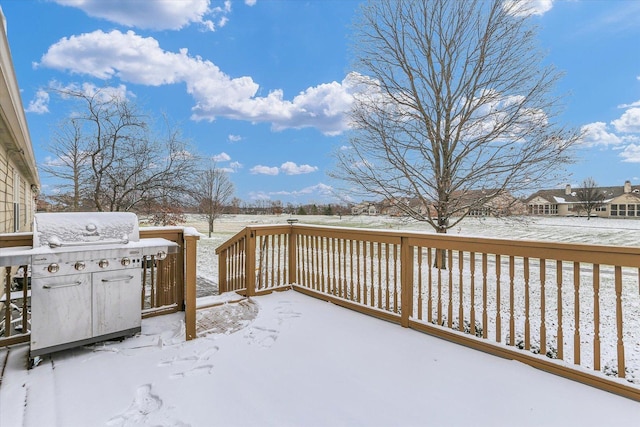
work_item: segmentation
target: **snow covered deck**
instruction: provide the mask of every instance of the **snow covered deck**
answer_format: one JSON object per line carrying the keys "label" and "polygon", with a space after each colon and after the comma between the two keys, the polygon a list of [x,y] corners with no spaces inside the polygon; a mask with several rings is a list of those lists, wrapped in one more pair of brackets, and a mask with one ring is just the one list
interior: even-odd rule
{"label": "snow covered deck", "polygon": [[565,426],[636,425],[640,419],[640,403],[537,370],[518,362],[501,359],[318,300],[290,290],[254,298],[242,306],[230,304],[200,312],[201,338],[185,342],[183,312],[143,320],[141,335],[129,339],[59,353],[28,372],[25,368],[28,344],[0,349],[0,423],[3,427],[24,426],[286,426],[406,426],[423,425],[446,426]]}

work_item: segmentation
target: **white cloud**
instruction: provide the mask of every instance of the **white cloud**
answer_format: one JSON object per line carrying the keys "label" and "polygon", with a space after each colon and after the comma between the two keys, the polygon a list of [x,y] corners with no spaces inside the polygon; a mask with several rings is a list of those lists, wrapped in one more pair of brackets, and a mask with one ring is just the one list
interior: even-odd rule
{"label": "white cloud", "polygon": [[212,156],[212,160],[216,162],[225,162],[231,160],[231,158],[227,153],[223,152],[222,153]]}
{"label": "white cloud", "polygon": [[267,193],[260,191],[257,192],[253,191],[251,192],[249,192],[249,198],[252,200],[268,200],[271,198],[270,197]]}
{"label": "white cloud", "polygon": [[288,175],[294,175],[311,173],[317,171],[319,167],[307,165],[298,165],[293,162],[286,162],[281,165],[280,170],[284,173]]}
{"label": "white cloud", "polygon": [[333,187],[330,186],[322,183],[319,183],[319,184],[312,186],[304,188],[301,192],[301,194],[306,194],[315,193],[320,194],[326,196],[333,195]]}
{"label": "white cloud", "polygon": [[159,30],[177,30],[185,27],[193,23],[199,24],[210,31],[214,31],[216,26],[212,20],[226,21],[231,9],[230,1],[226,1],[224,7],[210,8],[210,0],[125,0],[54,0],[57,4],[78,8],[84,11],[87,15],[131,27]]}
{"label": "white cloud", "polygon": [[122,99],[122,100],[135,97],[132,93],[128,92],[125,85],[113,86],[107,86],[99,87],[94,84],[86,82],[80,85],[74,83],[63,85],[55,81],[50,83],[50,87],[59,93],[63,98],[67,99],[71,97],[65,93],[68,92],[74,92],[81,93],[89,97],[96,97],[99,102],[107,101],[111,99]]}
{"label": "white cloud", "polygon": [[355,88],[349,75],[341,82],[331,82],[308,88],[289,101],[285,100],[282,90],[276,89],[264,97],[256,96],[260,87],[248,76],[232,78],[224,73],[213,63],[200,57],[189,56],[187,49],[181,49],[178,53],[165,51],[160,48],[157,39],[142,37],[129,30],[126,34],[116,30],[106,33],[100,30],[62,39],[50,47],[37,65],[103,79],[118,78],[126,82],[151,86],[185,83],[189,94],[195,99],[192,119],[213,121],[217,116],[246,121],[271,123],[274,130],[314,127],[327,135],[337,135],[348,129],[348,112],[352,102]]}
{"label": "white cloud", "polygon": [[[634,107],[640,107],[640,100],[639,100],[629,104],[622,104],[618,105],[618,108],[624,109]],[[639,79],[640,81],[640,76]]]}
{"label": "white cloud", "polygon": [[229,163],[229,165],[225,167],[219,168],[225,172],[230,173],[234,173],[239,172],[237,171],[243,167],[243,165],[242,164],[236,161]]}
{"label": "white cloud", "polygon": [[331,186],[321,183],[315,185],[303,188],[299,190],[287,191],[270,192],[269,195],[278,196],[307,196],[311,194],[317,194],[321,196],[334,196],[334,190]]}
{"label": "white cloud", "polygon": [[237,135],[229,134],[228,137],[229,142],[238,142],[242,140],[243,138],[241,136]]}
{"label": "white cloud", "polygon": [[552,9],[554,0],[506,0],[503,5],[509,13],[515,16],[519,16],[542,15]]}
{"label": "white cloud", "polygon": [[640,133],[640,108],[636,107],[631,108],[624,112],[620,118],[613,121],[611,123],[619,132],[632,133]]}
{"label": "white cloud", "polygon": [[629,144],[623,151],[618,154],[623,160],[621,161],[628,163],[640,163],[640,145],[633,144]]}
{"label": "white cloud", "polygon": [[283,163],[280,167],[272,167],[260,165],[255,166],[251,169],[251,173],[256,174],[262,174],[275,176],[281,172],[287,175],[295,175],[311,173],[317,171],[319,167],[307,165],[298,165],[291,161]]}
{"label": "white cloud", "polygon": [[257,0],[246,0],[244,1],[247,6],[254,6],[257,2]]}
{"label": "white cloud", "polygon": [[581,127],[581,130],[584,134],[581,144],[587,147],[617,145],[623,142],[622,139],[613,133],[608,132],[606,123],[602,122],[594,122]]}
{"label": "white cloud", "polygon": [[258,165],[251,168],[250,172],[253,174],[259,174],[270,175],[274,176],[279,174],[279,168],[277,167],[271,167],[260,165]]}
{"label": "white cloud", "polygon": [[34,99],[30,101],[26,109],[25,108],[25,112],[29,113],[42,114],[49,112],[48,106],[50,98],[48,93],[43,90],[38,90]]}

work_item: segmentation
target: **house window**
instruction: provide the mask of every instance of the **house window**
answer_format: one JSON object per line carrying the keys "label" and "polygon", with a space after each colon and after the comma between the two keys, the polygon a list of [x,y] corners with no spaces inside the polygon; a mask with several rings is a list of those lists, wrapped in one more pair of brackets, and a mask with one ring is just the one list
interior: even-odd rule
{"label": "house window", "polygon": [[14,212],[14,232],[19,232],[20,230],[20,225],[19,221],[20,215],[20,207],[19,203],[15,203],[13,204]]}
{"label": "house window", "polygon": [[29,219],[31,215],[30,206],[31,195],[29,190],[29,186],[25,184],[24,189],[24,198],[25,214],[23,218],[23,225],[26,227],[28,224]]}
{"label": "house window", "polygon": [[616,204],[612,204],[611,207],[611,211],[610,215],[613,216],[618,216],[618,205]]}
{"label": "house window", "polygon": [[476,208],[469,211],[468,215],[481,217],[490,216],[492,210],[488,207],[482,207],[480,208]]}
{"label": "house window", "polygon": [[[557,214],[558,210],[557,205],[543,204],[532,204],[528,206],[528,212],[533,215],[553,215]],[[488,213],[490,213],[490,209],[489,211]]]}
{"label": "house window", "polygon": [[628,204],[627,207],[627,216],[631,217],[635,216],[635,209],[636,205],[632,204]]}
{"label": "house window", "polygon": [[627,216],[626,215],[626,205],[622,204],[620,205],[618,205],[618,216],[623,217]]}
{"label": "house window", "polygon": [[14,172],[13,189],[13,228],[14,232],[20,231],[20,176],[17,171]]}
{"label": "house window", "polygon": [[596,212],[606,212],[607,210],[607,209],[606,205],[600,205],[602,206],[597,206],[595,209]]}

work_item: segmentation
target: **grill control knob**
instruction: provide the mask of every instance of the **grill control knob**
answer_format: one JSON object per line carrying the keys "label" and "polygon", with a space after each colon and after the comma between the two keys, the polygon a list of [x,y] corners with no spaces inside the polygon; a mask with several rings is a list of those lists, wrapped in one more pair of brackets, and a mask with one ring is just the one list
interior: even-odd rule
{"label": "grill control knob", "polygon": [[105,259],[101,259],[98,264],[99,267],[102,268],[107,268],[109,265],[109,261]]}
{"label": "grill control knob", "polygon": [[81,261],[79,261],[74,264],[74,266],[75,270],[79,271],[84,270],[86,266],[85,262]]}
{"label": "grill control knob", "polygon": [[155,258],[158,260],[163,260],[167,257],[167,253],[165,251],[159,250],[155,256]]}
{"label": "grill control knob", "polygon": [[59,265],[55,263],[51,263],[47,268],[47,271],[50,273],[55,273],[59,271]]}
{"label": "grill control knob", "polygon": [[121,260],[121,265],[127,267],[125,266],[129,266],[131,264],[131,260],[127,257],[123,257]]}

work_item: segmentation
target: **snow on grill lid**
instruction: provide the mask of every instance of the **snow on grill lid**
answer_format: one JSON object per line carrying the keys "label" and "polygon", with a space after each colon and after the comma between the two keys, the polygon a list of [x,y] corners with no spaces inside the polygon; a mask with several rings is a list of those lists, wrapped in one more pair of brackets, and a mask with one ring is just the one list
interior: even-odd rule
{"label": "snow on grill lid", "polygon": [[75,245],[80,244],[126,243],[130,241],[139,241],[138,217],[133,213],[125,212],[75,212],[71,213],[35,213],[34,223],[33,248],[44,246],[57,247],[67,244]]}

